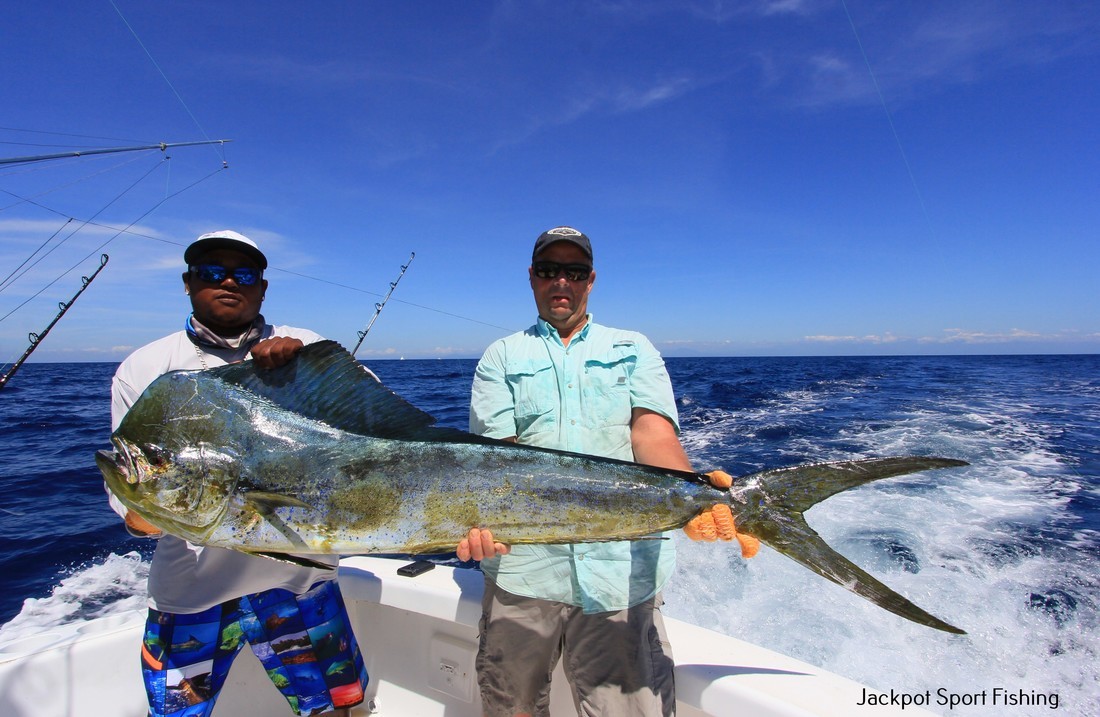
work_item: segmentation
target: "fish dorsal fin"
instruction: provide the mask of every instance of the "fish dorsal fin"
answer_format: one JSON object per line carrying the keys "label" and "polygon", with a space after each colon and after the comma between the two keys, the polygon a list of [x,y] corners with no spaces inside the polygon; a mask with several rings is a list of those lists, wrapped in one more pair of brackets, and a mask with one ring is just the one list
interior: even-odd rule
{"label": "fish dorsal fin", "polygon": [[206,372],[212,377],[240,387],[288,410],[347,432],[383,438],[406,439],[420,435],[435,423],[434,417],[413,406],[378,381],[345,349],[334,341],[326,340],[307,345],[301,349],[296,359],[276,369],[261,369],[251,360],[210,369]]}

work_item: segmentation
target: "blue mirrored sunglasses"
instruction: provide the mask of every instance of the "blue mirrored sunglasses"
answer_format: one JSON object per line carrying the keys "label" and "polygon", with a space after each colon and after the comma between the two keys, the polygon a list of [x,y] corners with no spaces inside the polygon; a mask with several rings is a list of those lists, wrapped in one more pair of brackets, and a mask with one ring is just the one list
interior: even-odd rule
{"label": "blue mirrored sunglasses", "polygon": [[256,284],[262,276],[262,271],[256,268],[240,267],[231,271],[224,266],[212,264],[191,265],[188,270],[197,276],[201,281],[214,284],[220,284],[230,275],[239,286],[251,286]]}

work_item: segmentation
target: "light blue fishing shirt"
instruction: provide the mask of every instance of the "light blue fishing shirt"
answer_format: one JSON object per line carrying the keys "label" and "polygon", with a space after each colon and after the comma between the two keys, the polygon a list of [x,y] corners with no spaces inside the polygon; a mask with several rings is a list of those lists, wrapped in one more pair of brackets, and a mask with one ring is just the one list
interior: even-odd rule
{"label": "light blue fishing shirt", "polygon": [[[670,379],[660,354],[643,334],[596,325],[589,314],[587,324],[564,346],[556,329],[540,318],[535,326],[492,343],[479,362],[473,383],[470,416],[470,432],[500,439],[516,436],[519,443],[618,459],[634,460],[630,434],[632,409],[645,408],[667,417],[679,432],[678,417]],[[673,533],[663,533],[665,539],[558,545],[515,545],[507,555],[482,561],[482,570],[502,588],[513,594],[578,605],[587,613],[622,610],[650,599],[665,585],[675,566]]]}

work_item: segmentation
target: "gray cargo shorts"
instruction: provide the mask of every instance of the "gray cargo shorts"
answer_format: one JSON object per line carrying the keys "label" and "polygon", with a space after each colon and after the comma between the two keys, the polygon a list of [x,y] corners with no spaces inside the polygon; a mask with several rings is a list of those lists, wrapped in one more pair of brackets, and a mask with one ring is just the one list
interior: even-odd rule
{"label": "gray cargo shorts", "polygon": [[675,714],[674,662],[659,608],[663,602],[659,595],[627,610],[586,614],[578,607],[563,603],[512,595],[486,576],[477,665],[478,679],[485,717],[511,717],[519,712],[541,717],[549,716],[550,681],[558,659],[562,658],[579,716],[589,717],[670,717]]}

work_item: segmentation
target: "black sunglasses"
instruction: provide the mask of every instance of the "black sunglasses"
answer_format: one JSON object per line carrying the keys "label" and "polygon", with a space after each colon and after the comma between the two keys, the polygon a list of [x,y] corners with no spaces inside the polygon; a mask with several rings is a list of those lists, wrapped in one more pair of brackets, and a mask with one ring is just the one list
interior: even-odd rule
{"label": "black sunglasses", "polygon": [[224,266],[212,264],[191,265],[188,270],[197,275],[201,281],[214,284],[220,284],[230,275],[239,286],[251,286],[256,284],[262,276],[262,270],[248,267],[240,267],[231,271]]}
{"label": "black sunglasses", "polygon": [[592,266],[580,263],[569,263],[565,264],[548,261],[539,261],[532,264],[534,275],[542,279],[556,279],[563,270],[568,281],[577,282],[586,281],[592,273]]}

